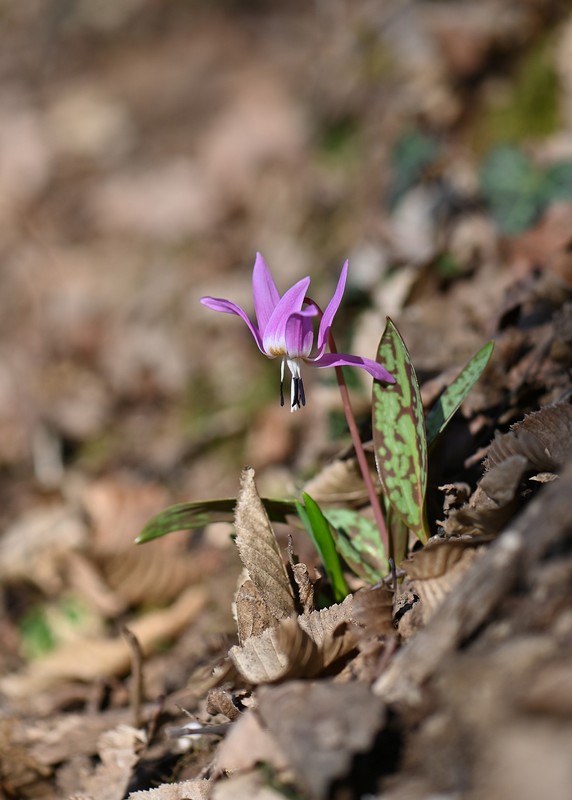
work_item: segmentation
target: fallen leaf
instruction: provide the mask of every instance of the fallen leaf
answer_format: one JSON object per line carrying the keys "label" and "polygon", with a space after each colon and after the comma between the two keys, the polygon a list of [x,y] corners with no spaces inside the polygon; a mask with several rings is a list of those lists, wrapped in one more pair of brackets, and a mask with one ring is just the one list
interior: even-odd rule
{"label": "fallen leaf", "polygon": [[270,683],[296,677],[313,677],[351,651],[355,645],[355,631],[351,623],[351,594],[340,604],[321,610],[279,621],[277,625],[256,636],[252,636],[241,645],[230,649],[229,656],[244,679],[253,684]]}
{"label": "fallen leaf", "polygon": [[[126,674],[130,665],[130,651],[123,639],[118,636],[110,639],[87,639],[64,645],[43,658],[33,662],[18,674],[4,676],[0,681],[0,690],[11,697],[20,698],[51,688],[64,680],[94,681],[108,676]],[[176,635],[192,622],[204,607],[206,600],[204,591],[191,587],[169,608],[150,613],[130,623],[130,629],[138,641],[144,654],[148,654],[161,643]]]}
{"label": "fallen leaf", "polygon": [[258,494],[254,480],[254,469],[248,468],[243,470],[240,490],[238,495],[235,513],[236,542],[241,560],[248,571],[249,577],[260,593],[270,613],[277,619],[288,617],[295,612],[294,598],[286,570],[267,514]]}
{"label": "fallen leaf", "polygon": [[242,714],[240,718],[230,726],[229,731],[217,748],[213,763],[213,774],[230,773],[252,769],[257,763],[268,763],[276,770],[282,770],[286,768],[287,764],[283,754],[270,734],[263,726],[254,710],[248,710]]}
{"label": "fallen leaf", "polygon": [[309,481],[304,486],[304,492],[308,493],[318,504],[329,503],[356,503],[360,505],[367,501],[368,497],[358,465],[356,458],[339,458],[326,465]]}
{"label": "fallen leaf", "polygon": [[126,725],[122,725],[114,729],[107,731],[101,735],[98,747],[100,762],[95,767],[92,773],[84,778],[82,790],[79,794],[80,798],[83,791],[89,800],[123,800],[133,770],[139,759],[138,753],[145,741],[145,734],[141,731]]}
{"label": "fallen leaf", "polygon": [[317,682],[292,682],[276,687],[260,687],[258,695],[258,714],[285,756],[302,788],[317,800],[326,797],[331,784],[349,773],[354,755],[368,750],[385,721],[385,705],[370,692],[369,686],[357,682],[341,684],[328,679]]}
{"label": "fallen leaf", "polygon": [[520,455],[526,458],[531,468],[541,472],[558,472],[570,457],[572,449],[572,405],[563,403],[552,406],[547,406],[525,417],[522,421],[513,425],[507,434],[497,434],[488,451],[487,466],[492,468],[500,464],[512,455]]}
{"label": "fallen leaf", "polygon": [[352,610],[352,616],[354,620],[362,629],[363,633],[357,633],[360,639],[369,636],[380,636],[394,633],[393,622],[393,593],[387,586],[381,585],[374,587],[368,587],[360,590],[353,595]]}
{"label": "fallen leaf", "polygon": [[295,616],[288,619],[280,620],[276,626],[268,629],[258,636],[253,636],[246,640],[242,646],[234,646],[229,651],[229,657],[245,680],[253,684],[268,683],[310,673],[315,675],[320,669],[318,649],[312,640],[299,626]]}
{"label": "fallen leaf", "polygon": [[269,786],[264,782],[264,778],[260,771],[255,771],[247,774],[231,776],[230,778],[216,783],[213,788],[212,796],[212,800],[284,800],[284,794],[280,793]]}
{"label": "fallen leaf", "polygon": [[276,618],[271,616],[261,593],[249,578],[242,583],[237,591],[234,602],[234,609],[238,633],[239,643],[244,644],[246,640],[253,636],[257,636],[261,634],[268,628],[276,624]]}
{"label": "fallen leaf", "polygon": [[424,623],[426,622],[438,608],[445,597],[459,582],[478,552],[471,541],[457,540],[434,540],[429,542],[427,546],[414,554],[411,558],[402,562],[402,567],[412,581],[412,589],[420,597]]}
{"label": "fallen leaf", "polygon": [[177,783],[163,784],[153,789],[133,792],[128,795],[128,800],[208,800],[210,796],[210,792],[212,784],[210,780],[197,778],[197,779]]}

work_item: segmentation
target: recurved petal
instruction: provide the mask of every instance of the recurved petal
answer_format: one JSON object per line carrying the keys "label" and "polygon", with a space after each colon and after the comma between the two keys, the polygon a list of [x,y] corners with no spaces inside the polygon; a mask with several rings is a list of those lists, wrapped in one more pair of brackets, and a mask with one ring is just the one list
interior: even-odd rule
{"label": "recurved petal", "polygon": [[238,315],[247,325],[255,340],[261,352],[265,353],[262,342],[262,338],[258,329],[251,321],[245,311],[240,307],[234,303],[225,299],[207,296],[200,299],[201,304],[212,310],[220,312]]}
{"label": "recurved petal", "polygon": [[253,271],[252,282],[252,286],[254,306],[259,329],[262,336],[264,336],[264,331],[273,312],[280,300],[280,295],[268,267],[261,254],[257,253]]}
{"label": "recurved petal", "polygon": [[308,363],[318,368],[348,366],[358,367],[364,369],[376,379],[388,383],[395,383],[395,379],[384,367],[373,360],[352,355],[335,353],[329,353],[313,359],[307,359]]}
{"label": "recurved petal", "polygon": [[294,314],[301,314],[305,316],[315,316],[317,312],[313,307],[302,311],[302,305],[311,280],[308,276],[298,282],[288,290],[279,301],[270,317],[263,333],[263,342],[265,351],[269,354],[275,355],[286,352],[286,325],[290,317]]}
{"label": "recurved petal", "polygon": [[323,314],[320,324],[318,333],[316,357],[320,357],[324,352],[330,330],[336,313],[340,305],[345,289],[348,271],[348,261],[346,260],[342,268],[336,289]]}

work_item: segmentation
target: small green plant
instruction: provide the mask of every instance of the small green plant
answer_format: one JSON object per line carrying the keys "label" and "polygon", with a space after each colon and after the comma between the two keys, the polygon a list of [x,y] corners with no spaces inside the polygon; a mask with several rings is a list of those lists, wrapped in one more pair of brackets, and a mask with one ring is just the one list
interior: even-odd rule
{"label": "small green plant", "polygon": [[[399,564],[408,554],[409,531],[425,544],[429,536],[426,509],[428,463],[432,447],[488,364],[494,345],[490,341],[473,357],[441,395],[425,418],[418,380],[407,348],[394,323],[388,319],[378,347],[376,361],[337,353],[330,328],[342,298],[348,271],[345,264],[336,291],[324,313],[307,294],[309,279],[298,282],[281,298],[262,258],[258,255],[254,270],[253,292],[258,324],[252,323],[244,311],[230,301],[216,298],[203,298],[204,305],[214,310],[238,315],[246,322],[261,352],[271,358],[280,357],[280,400],[284,404],[283,384],[286,365],[292,376],[290,408],[298,411],[306,402],[300,367],[302,363],[335,369],[344,411],[371,508],[373,519],[352,508],[321,508],[307,492],[299,500],[260,498],[269,521],[284,522],[297,517],[309,534],[325,568],[335,601],[342,601],[349,592],[342,563],[366,583],[375,584],[389,573],[392,564]],[[232,521],[236,500],[230,498],[175,505],[160,513],[148,523],[136,541],[142,544],[176,530],[199,528],[216,521]],[[379,482],[375,485],[353,413],[341,366],[359,366],[374,376],[372,404],[373,447]],[[316,315],[320,318],[316,353],[311,355],[314,338],[313,319]]]}

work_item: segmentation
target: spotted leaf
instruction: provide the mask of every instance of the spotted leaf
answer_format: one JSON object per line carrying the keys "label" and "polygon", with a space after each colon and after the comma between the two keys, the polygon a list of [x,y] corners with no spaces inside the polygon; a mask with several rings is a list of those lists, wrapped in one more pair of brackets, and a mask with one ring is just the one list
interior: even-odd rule
{"label": "spotted leaf", "polygon": [[418,381],[407,349],[393,322],[388,317],[386,327],[377,350],[377,360],[384,363],[397,380],[392,386],[374,380],[373,393],[373,435],[376,464],[385,495],[393,510],[409,529],[423,542],[427,542],[427,530],[424,505],[427,480],[427,445],[423,409]]}

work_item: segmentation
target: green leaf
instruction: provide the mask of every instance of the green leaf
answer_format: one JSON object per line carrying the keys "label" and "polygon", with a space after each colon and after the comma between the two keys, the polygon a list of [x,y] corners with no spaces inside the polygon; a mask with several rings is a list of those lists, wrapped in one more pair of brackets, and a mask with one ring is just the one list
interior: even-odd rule
{"label": "green leaf", "polygon": [[423,409],[418,381],[407,349],[393,322],[389,318],[378,348],[377,361],[385,366],[395,377],[397,383],[390,385],[374,380],[373,393],[373,440],[377,468],[387,501],[409,529],[424,543],[428,539],[424,505],[427,480],[427,447]]}
{"label": "green leaf", "polygon": [[369,583],[374,584],[386,576],[389,570],[387,559],[380,538],[378,529],[374,521],[366,518],[356,511],[342,508],[334,508],[323,511],[324,515],[331,525],[333,538],[338,552],[352,571],[359,577]]}
{"label": "green leaf", "polygon": [[345,580],[329,523],[316,502],[307,493],[303,493],[304,506],[296,500],[296,508],[299,516],[310,536],[322,561],[331,584],[336,602],[342,601],[349,593],[349,589]]}
{"label": "green leaf", "polygon": [[427,416],[426,421],[427,446],[431,446],[446,426],[487,366],[494,348],[494,342],[490,341],[477,352],[451,384],[445,389]]}
{"label": "green leaf", "polygon": [[[176,531],[200,528],[214,522],[232,522],[234,517],[234,510],[236,503],[236,497],[179,504],[169,507],[151,519],[136,539],[134,543],[142,544]],[[296,515],[296,508],[293,502],[283,500],[267,498],[260,498],[271,521],[278,522],[285,522],[288,515]]]}

